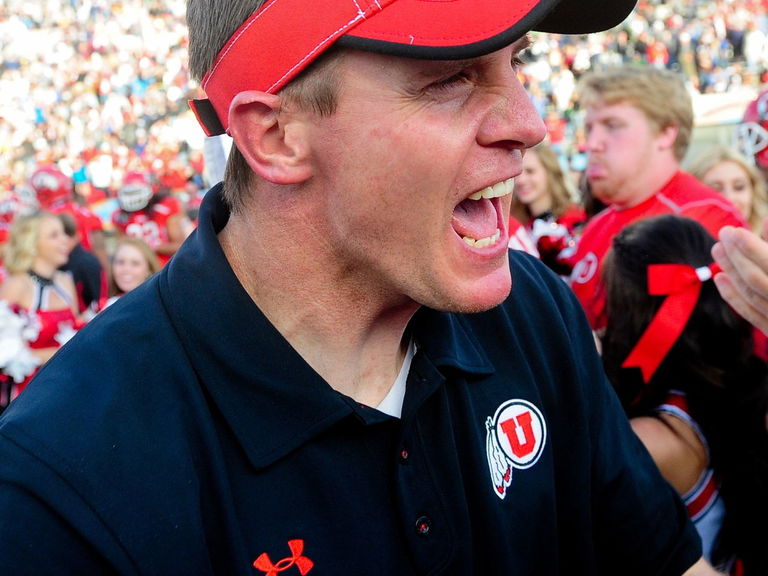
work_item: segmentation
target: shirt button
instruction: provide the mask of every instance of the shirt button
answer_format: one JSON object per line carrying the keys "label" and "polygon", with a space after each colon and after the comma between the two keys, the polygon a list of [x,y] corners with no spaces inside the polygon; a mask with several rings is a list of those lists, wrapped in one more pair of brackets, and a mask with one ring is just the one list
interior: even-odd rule
{"label": "shirt button", "polygon": [[407,450],[406,449],[402,449],[399,454],[399,459],[401,464],[405,464],[407,463],[409,458],[409,454]]}
{"label": "shirt button", "polygon": [[420,516],[416,521],[415,525],[415,529],[418,534],[422,536],[427,536],[431,529],[431,519],[427,516]]}

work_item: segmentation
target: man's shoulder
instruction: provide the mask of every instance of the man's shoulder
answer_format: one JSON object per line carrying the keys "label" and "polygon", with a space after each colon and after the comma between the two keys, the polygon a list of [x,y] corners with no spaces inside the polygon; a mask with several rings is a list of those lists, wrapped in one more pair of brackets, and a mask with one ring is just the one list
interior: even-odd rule
{"label": "man's shoulder", "polygon": [[[203,455],[210,427],[200,423],[208,410],[195,374],[172,341],[151,337],[151,330],[129,321],[125,310],[109,315],[109,308],[92,320],[98,324],[85,327],[42,368],[33,380],[0,417],[0,483],[5,486],[2,497],[8,498],[13,486],[22,487],[34,514],[30,521],[49,528],[48,515],[62,517],[72,531],[106,544],[106,530],[118,541],[128,537],[134,550],[145,543],[135,535],[142,534],[142,521],[152,518],[153,538],[163,529],[168,537],[191,538],[185,516],[197,503],[195,462],[209,460],[210,454]],[[5,510],[27,512],[29,508],[15,502]],[[123,330],[117,338],[113,330]],[[35,514],[44,507],[48,512]]]}
{"label": "man's shoulder", "polygon": [[512,318],[530,315],[539,315],[548,307],[554,310],[574,306],[573,293],[564,280],[535,257],[522,251],[510,250],[510,265],[512,277],[512,290],[504,305],[520,308]]}
{"label": "man's shoulder", "polygon": [[84,327],[43,366],[18,398],[12,402],[0,419],[0,435],[26,445],[31,453],[39,449],[62,462],[89,455],[95,460],[107,454],[118,441],[125,451],[137,450],[155,434],[168,434],[168,422],[191,401],[191,391],[197,381],[188,359],[170,323],[151,297],[126,303],[129,294],[99,314]]}
{"label": "man's shoulder", "polygon": [[510,268],[513,279],[513,288],[516,282],[524,281],[527,284],[540,282],[545,279],[551,277],[557,278],[551,271],[540,259],[533,255],[522,250],[513,249],[509,251],[510,259]]}
{"label": "man's shoulder", "polygon": [[[149,392],[152,381],[182,367],[186,361],[171,322],[151,279],[99,314],[87,324],[39,370],[29,389],[65,390],[66,394],[54,394],[50,405],[66,405],[70,402],[85,405],[102,393],[126,395]],[[39,402],[49,402],[44,393],[36,392]]]}

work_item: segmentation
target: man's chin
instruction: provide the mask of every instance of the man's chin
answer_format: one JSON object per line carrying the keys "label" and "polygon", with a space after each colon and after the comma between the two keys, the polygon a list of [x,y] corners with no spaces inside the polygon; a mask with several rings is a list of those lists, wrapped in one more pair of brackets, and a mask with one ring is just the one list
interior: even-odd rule
{"label": "man's chin", "polygon": [[453,306],[450,306],[446,311],[458,313],[479,313],[494,308],[506,300],[511,291],[511,280],[508,273],[492,280],[488,281],[457,298]]}
{"label": "man's chin", "polygon": [[589,191],[592,196],[597,199],[600,200],[610,195],[610,186],[606,180],[601,178],[589,180]]}

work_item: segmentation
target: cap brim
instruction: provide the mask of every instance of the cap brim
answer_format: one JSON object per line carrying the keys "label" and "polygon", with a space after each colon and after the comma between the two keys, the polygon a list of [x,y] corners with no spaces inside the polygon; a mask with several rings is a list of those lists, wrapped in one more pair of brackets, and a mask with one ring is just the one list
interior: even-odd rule
{"label": "cap brim", "polygon": [[337,41],[338,45],[392,55],[430,59],[459,59],[475,57],[492,52],[507,46],[532,30],[568,34],[585,34],[605,30],[620,24],[635,6],[636,0],[420,0],[399,0],[373,18],[364,21]]}

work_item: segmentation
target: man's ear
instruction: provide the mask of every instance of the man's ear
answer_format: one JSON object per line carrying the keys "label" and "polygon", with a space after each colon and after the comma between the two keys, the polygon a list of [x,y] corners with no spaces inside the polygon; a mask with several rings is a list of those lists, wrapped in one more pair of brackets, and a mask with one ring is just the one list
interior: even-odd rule
{"label": "man's ear", "polygon": [[662,149],[670,149],[674,147],[679,131],[679,127],[671,125],[663,128],[659,131],[659,135],[657,139],[660,144]]}
{"label": "man's ear", "polygon": [[229,113],[229,131],[237,147],[253,171],[266,180],[278,184],[295,184],[305,181],[311,174],[311,167],[308,158],[308,144],[305,138],[304,125],[300,117],[280,113],[281,96],[258,91],[245,91],[237,94],[231,102]]}

